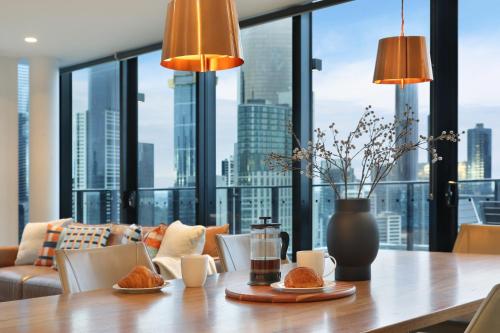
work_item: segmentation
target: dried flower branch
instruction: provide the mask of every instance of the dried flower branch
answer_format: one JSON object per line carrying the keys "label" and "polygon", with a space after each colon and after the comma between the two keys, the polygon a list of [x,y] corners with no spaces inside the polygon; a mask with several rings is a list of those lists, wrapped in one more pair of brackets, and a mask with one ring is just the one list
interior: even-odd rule
{"label": "dried flower branch", "polygon": [[[400,120],[396,116],[392,122],[384,122],[384,118],[376,115],[371,106],[368,106],[353,131],[349,132],[346,138],[341,138],[335,122],[327,127],[331,137],[331,143],[327,145],[326,132],[319,128],[314,129],[315,137],[314,141],[309,141],[306,147],[302,147],[299,139],[293,131],[291,123],[288,128],[295,141],[297,148],[293,149],[291,156],[286,156],[274,153],[269,154],[266,159],[266,163],[270,170],[275,170],[281,172],[296,171],[310,178],[318,178],[332,187],[338,199],[348,197],[348,188],[349,176],[353,161],[357,158],[361,158],[361,175],[358,186],[357,197],[362,197],[364,187],[370,182],[370,187],[367,195],[368,199],[379,183],[392,171],[398,160],[408,152],[420,149],[427,151],[430,155],[432,164],[442,160],[436,149],[436,142],[441,141],[456,142],[460,141],[460,135],[451,131],[444,131],[437,137],[420,135],[415,143],[410,141],[412,125],[419,120],[414,117],[411,108],[407,104],[404,114]],[[342,184],[332,176],[333,171],[340,171]],[[359,143],[364,139],[368,139],[366,143]]]}

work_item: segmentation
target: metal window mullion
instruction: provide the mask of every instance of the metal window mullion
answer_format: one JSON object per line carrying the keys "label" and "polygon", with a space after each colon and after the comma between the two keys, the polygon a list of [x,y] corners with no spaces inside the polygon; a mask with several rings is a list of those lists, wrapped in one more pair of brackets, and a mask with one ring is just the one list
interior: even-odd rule
{"label": "metal window mullion", "polygon": [[73,201],[72,184],[72,114],[72,72],[67,73],[60,73],[59,81],[60,93],[60,115],[59,119],[60,125],[59,131],[60,157],[59,161],[60,199],[59,214],[61,218],[71,217],[73,208],[72,205]]}
{"label": "metal window mullion", "polygon": [[134,223],[141,223],[137,219],[138,215],[137,210],[136,193],[138,185],[138,173],[137,169],[138,153],[138,104],[137,100],[138,88],[138,62],[137,58],[133,58],[124,61],[120,61],[120,74],[119,78],[120,96],[120,180],[121,206],[120,222],[129,224]]}
{"label": "metal window mullion", "polygon": [[[312,13],[308,13],[293,17],[292,21],[293,37],[292,48],[293,52],[292,56],[293,72],[292,76],[293,92],[292,119],[294,131],[303,145],[307,143],[312,137],[312,73],[311,69],[312,49]],[[296,251],[312,249],[312,180],[295,171],[292,175],[292,246],[293,260],[295,261]],[[294,140],[294,148],[297,147]]]}
{"label": "metal window mullion", "polygon": [[196,224],[208,226],[216,224],[216,181],[215,120],[216,96],[215,87],[216,77],[215,72],[206,72],[204,73],[197,73],[196,78],[196,192]]}
{"label": "metal window mullion", "polygon": [[[443,131],[453,131],[458,132],[458,0],[431,0],[431,58],[433,66],[434,80],[431,84],[430,118],[431,134],[437,136]],[[449,181],[457,181],[458,149],[457,145],[449,142],[439,142],[437,148],[440,156],[444,157],[442,161],[431,166],[430,184],[434,198],[429,205],[429,247],[431,251],[451,251],[457,235],[458,223],[458,207],[448,206],[446,197]]]}

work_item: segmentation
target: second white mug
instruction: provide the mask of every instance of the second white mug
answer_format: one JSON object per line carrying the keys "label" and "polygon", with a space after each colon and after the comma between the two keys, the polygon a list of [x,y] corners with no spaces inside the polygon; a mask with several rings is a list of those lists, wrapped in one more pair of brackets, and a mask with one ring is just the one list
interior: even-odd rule
{"label": "second white mug", "polygon": [[181,262],[182,278],[184,283],[186,287],[202,287],[205,283],[207,277],[208,265],[208,257],[205,255],[186,255],[181,257]]}
{"label": "second white mug", "polygon": [[[318,275],[323,277],[327,276],[331,274],[335,271],[336,266],[336,262],[335,258],[331,256],[327,253],[322,250],[308,250],[304,251],[297,251],[296,258],[297,256],[297,267],[307,267],[313,269]],[[325,266],[325,258],[331,259],[333,263],[333,269],[326,274],[324,274]]]}

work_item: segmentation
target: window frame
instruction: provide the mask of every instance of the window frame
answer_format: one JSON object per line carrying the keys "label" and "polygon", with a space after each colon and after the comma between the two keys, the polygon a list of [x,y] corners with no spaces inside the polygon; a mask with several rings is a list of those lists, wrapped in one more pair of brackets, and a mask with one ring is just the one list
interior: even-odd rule
{"label": "window frame", "polygon": [[[122,222],[136,222],[137,211],[126,206],[133,201],[137,187],[137,104],[137,65],[137,56],[161,49],[162,42],[126,51],[91,61],[60,69],[60,217],[70,216],[72,211],[71,104],[71,73],[76,70],[105,62],[118,60],[120,64],[120,76],[121,125],[121,168],[122,193],[127,193],[122,199]],[[434,80],[431,84],[430,123],[431,132],[435,135],[442,130],[456,130],[458,113],[458,0],[429,0],[431,13],[430,27],[431,33],[431,57],[433,61]],[[241,29],[292,16],[292,58],[293,126],[302,141],[306,142],[312,138],[312,11],[349,2],[354,0],[323,0],[285,9],[240,21]],[[196,112],[197,120],[197,183],[196,192],[197,222],[202,225],[214,225],[216,209],[216,185],[215,124],[216,104],[215,73],[199,73],[196,82],[197,102]],[[457,207],[450,207],[446,200],[449,182],[457,180],[456,168],[458,157],[456,145],[443,144],[441,148],[447,158],[431,168],[430,184],[436,197],[429,206],[429,232],[430,250],[451,251],[457,232]],[[292,247],[293,256],[298,250],[312,249],[312,181],[295,173],[292,177],[293,242]]]}

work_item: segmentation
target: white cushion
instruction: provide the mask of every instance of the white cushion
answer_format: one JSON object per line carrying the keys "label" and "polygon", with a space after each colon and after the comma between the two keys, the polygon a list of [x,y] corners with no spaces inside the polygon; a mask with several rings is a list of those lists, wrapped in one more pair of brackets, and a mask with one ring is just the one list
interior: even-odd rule
{"label": "white cushion", "polygon": [[168,257],[179,258],[184,255],[195,254],[202,254],[205,242],[205,226],[188,226],[179,221],[175,221],[174,223],[170,224],[166,231],[157,255],[157,257]]}
{"label": "white cushion", "polygon": [[38,257],[38,251],[43,245],[44,240],[47,229],[48,224],[51,224],[55,226],[67,225],[73,221],[70,217],[69,219],[64,219],[47,222],[35,222],[29,223],[25,226],[16,259],[15,265],[32,265]]}

